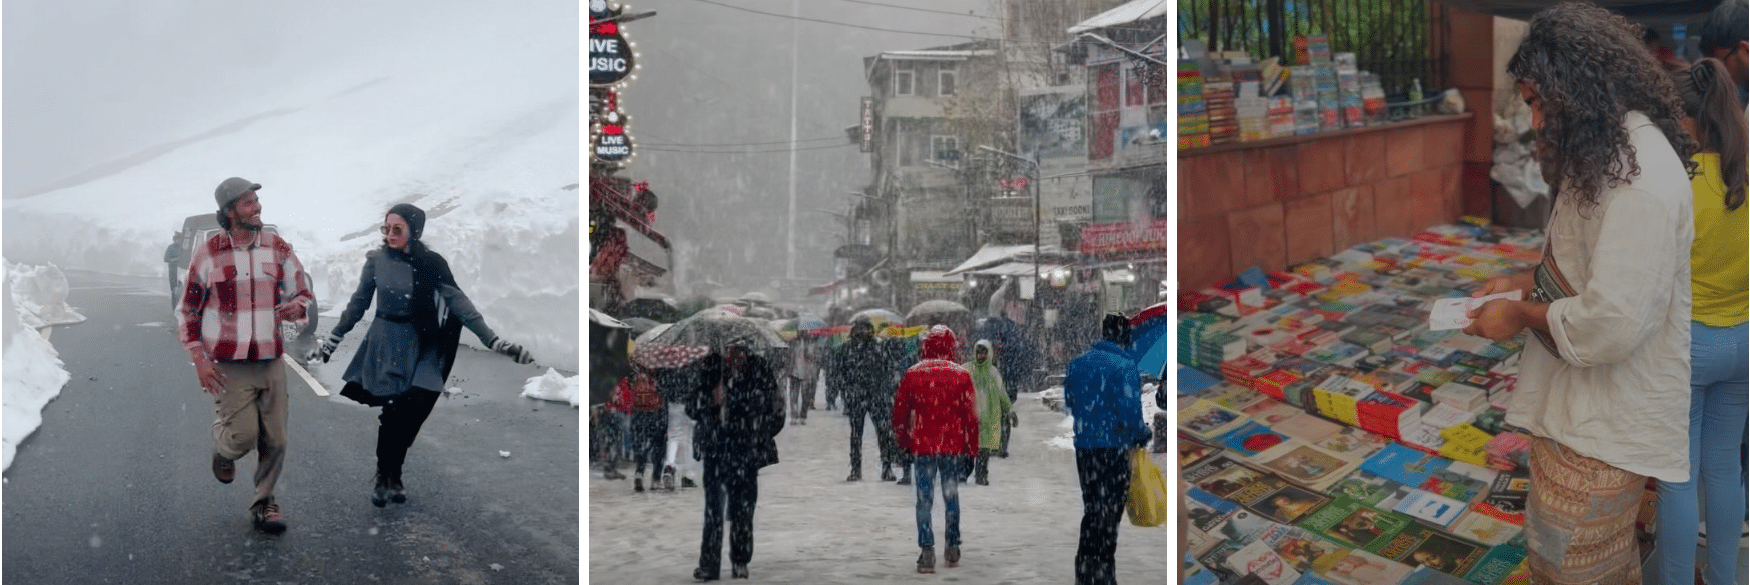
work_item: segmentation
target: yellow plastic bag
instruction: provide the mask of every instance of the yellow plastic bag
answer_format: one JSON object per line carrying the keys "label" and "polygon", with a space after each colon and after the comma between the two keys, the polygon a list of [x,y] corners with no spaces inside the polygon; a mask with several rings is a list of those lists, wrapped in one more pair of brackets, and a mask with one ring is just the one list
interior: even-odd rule
{"label": "yellow plastic bag", "polygon": [[1131,479],[1126,510],[1132,524],[1145,527],[1159,526],[1167,523],[1170,511],[1169,501],[1165,479],[1160,468],[1150,457],[1146,449],[1138,448],[1132,451]]}

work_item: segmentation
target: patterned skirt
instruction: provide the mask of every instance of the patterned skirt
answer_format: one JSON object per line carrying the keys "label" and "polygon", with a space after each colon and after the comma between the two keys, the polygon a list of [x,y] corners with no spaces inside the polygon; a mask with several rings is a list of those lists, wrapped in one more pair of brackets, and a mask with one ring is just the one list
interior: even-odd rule
{"label": "patterned skirt", "polygon": [[1532,437],[1530,455],[1531,482],[1525,526],[1529,548],[1529,566],[1533,584],[1639,585],[1643,580],[1635,530],[1636,516],[1646,478],[1583,455],[1548,438]]}

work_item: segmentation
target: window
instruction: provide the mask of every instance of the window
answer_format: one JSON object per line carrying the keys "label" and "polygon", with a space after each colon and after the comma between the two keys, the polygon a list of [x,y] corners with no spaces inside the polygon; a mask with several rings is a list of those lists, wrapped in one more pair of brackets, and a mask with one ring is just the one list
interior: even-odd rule
{"label": "window", "polygon": [[912,63],[903,61],[894,63],[894,95],[905,96],[913,95],[915,91],[914,82],[914,73]]}
{"label": "window", "polygon": [[938,136],[931,136],[930,147],[931,159],[952,164],[960,159],[960,150],[958,144],[958,138],[954,136]]}
{"label": "window", "polygon": [[943,96],[950,96],[955,94],[957,82],[957,65],[944,65],[938,72],[938,95]]}

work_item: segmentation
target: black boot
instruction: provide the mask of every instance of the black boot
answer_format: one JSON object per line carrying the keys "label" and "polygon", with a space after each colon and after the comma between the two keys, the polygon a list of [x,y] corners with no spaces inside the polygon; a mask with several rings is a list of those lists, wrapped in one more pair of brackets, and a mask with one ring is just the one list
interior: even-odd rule
{"label": "black boot", "polygon": [[407,499],[400,474],[397,473],[389,478],[388,488],[390,501],[397,503],[405,503]]}
{"label": "black boot", "polygon": [[375,506],[380,508],[385,507],[387,502],[389,489],[389,480],[385,474],[378,472],[374,479],[374,485],[371,497],[371,503]]}
{"label": "black boot", "polygon": [[895,476],[893,473],[891,463],[883,462],[881,474],[881,481],[895,481]]}

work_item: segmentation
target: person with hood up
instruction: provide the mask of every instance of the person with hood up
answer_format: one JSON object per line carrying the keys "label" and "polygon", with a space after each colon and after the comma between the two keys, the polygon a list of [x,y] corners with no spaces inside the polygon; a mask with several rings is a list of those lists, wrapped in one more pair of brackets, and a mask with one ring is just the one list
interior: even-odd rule
{"label": "person with hood up", "polygon": [[892,465],[897,451],[888,414],[891,407],[891,392],[888,388],[891,382],[893,368],[889,348],[874,336],[874,326],[866,316],[860,316],[853,320],[849,337],[833,354],[826,382],[841,394],[845,411],[850,423],[850,473],[846,481],[861,481],[862,442],[865,416],[869,417],[876,430],[882,464],[881,481],[893,481]]}
{"label": "person with hood up", "polygon": [[699,565],[692,575],[698,581],[718,580],[720,574],[725,510],[728,517],[732,578],[746,579],[753,551],[752,519],[758,496],[758,469],[779,462],[775,438],[785,427],[785,400],[768,361],[749,352],[750,340],[732,341],[720,355],[715,353],[703,358],[701,384],[687,402],[686,414],[696,421],[697,453],[704,463],[704,521]]}
{"label": "person with hood up", "polygon": [[1112,312],[1102,320],[1102,340],[1067,365],[1064,383],[1064,401],[1073,417],[1077,467],[1084,509],[1075,564],[1076,584],[1115,584],[1115,551],[1119,523],[1122,518],[1131,477],[1128,457],[1131,448],[1146,446],[1152,434],[1143,419],[1141,409],[1141,373],[1128,348],[1131,331],[1129,318]]}
{"label": "person with hood up", "polygon": [[979,416],[974,402],[975,388],[972,374],[952,360],[958,349],[953,332],[944,326],[936,326],[929,331],[923,345],[920,362],[908,369],[901,381],[895,397],[892,415],[896,441],[901,449],[912,456],[915,480],[918,541],[922,550],[916,566],[919,573],[934,573],[934,533],[931,522],[934,482],[940,479],[946,522],[944,558],[950,568],[958,565],[961,543],[958,492],[964,462],[979,453]]}
{"label": "person with hood up", "polygon": [[1001,447],[1005,428],[1017,422],[1017,417],[1013,411],[1013,403],[1005,390],[1004,379],[991,362],[994,352],[991,341],[982,339],[976,342],[972,360],[962,365],[970,374],[976,393],[975,401],[979,423],[979,450],[975,464],[975,482],[979,485],[989,485],[988,474],[989,458]]}
{"label": "person with hood up", "polygon": [[401,470],[406,454],[437,401],[454,364],[462,327],[468,328],[491,350],[512,357],[519,365],[533,362],[531,355],[520,346],[498,337],[459,287],[445,259],[421,241],[426,212],[406,202],[389,208],[381,228],[384,246],[368,253],[356,291],[328,337],[309,356],[326,363],[344,336],[359,322],[375,298],[375,316],[365,337],[342,376],[346,383],[340,395],[369,406],[382,406],[376,450],[377,468],[371,499],[374,506],[383,507],[387,501],[406,502]]}

